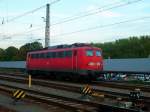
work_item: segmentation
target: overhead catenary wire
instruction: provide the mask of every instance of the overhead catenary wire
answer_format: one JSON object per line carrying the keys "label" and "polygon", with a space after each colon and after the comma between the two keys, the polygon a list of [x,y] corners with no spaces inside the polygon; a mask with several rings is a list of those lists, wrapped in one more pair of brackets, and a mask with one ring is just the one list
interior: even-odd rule
{"label": "overhead catenary wire", "polygon": [[[116,2],[120,4],[113,3],[115,4],[110,4],[114,6],[109,7],[111,6],[109,5],[105,5],[107,6],[100,7],[94,10],[89,11],[82,15],[69,17],[68,18],[64,18],[62,21],[56,22],[52,24],[51,25],[51,26],[59,24],[61,24],[72,21],[83,18],[89,16],[95,15],[96,14],[101,13],[105,11],[111,10],[117,8],[129,5],[135,3],[140,2],[138,1],[143,1],[141,0],[132,0],[134,1],[129,1],[125,3],[120,2]],[[92,11],[94,12],[91,12]]]}
{"label": "overhead catenary wire", "polygon": [[[11,22],[15,21],[15,20],[23,17],[29,14],[31,14],[47,6],[45,5],[42,6],[32,10],[19,15],[7,20],[6,22],[5,20],[5,24]],[[3,25],[2,23],[1,25]]]}
{"label": "overhead catenary wire", "polygon": [[[20,18],[25,16],[29,14],[32,14],[37,11],[47,6],[45,5],[43,5],[39,7],[30,11],[28,11],[17,16],[10,19],[6,19],[8,20],[4,23],[8,23]],[[54,1],[53,1],[49,4],[51,5],[58,1],[59,1],[61,0],[56,0]]]}
{"label": "overhead catenary wire", "polygon": [[[100,7],[96,9],[85,12],[86,14],[74,16],[69,17],[65,18],[62,20],[58,22],[56,22],[52,24],[51,25],[51,26],[59,24],[61,24],[71,21],[75,20],[89,16],[94,15],[98,13],[101,13],[105,11],[117,8],[131,4],[136,3],[140,1],[143,1],[141,0],[132,0],[134,1],[129,1],[124,3],[120,2],[116,2],[112,4],[110,4]],[[32,10],[19,15],[8,20],[7,19],[7,23],[6,21],[5,24],[13,21],[27,15],[35,12],[47,6],[45,5],[42,6]],[[113,5],[115,6],[110,6]],[[95,12],[90,12],[93,11]]]}
{"label": "overhead catenary wire", "polygon": [[[109,7],[111,6],[107,5],[109,6],[104,6],[107,8],[99,8],[95,10],[93,10],[86,12],[86,14],[81,15],[67,18],[64,20],[57,22],[53,24],[51,24],[51,26],[64,23],[75,20],[85,17],[99,13],[101,13],[105,11],[121,7],[134,3],[141,1],[143,0],[135,0],[133,1],[123,3],[115,4],[114,2],[114,6]],[[79,30],[66,33],[64,33],[52,36],[50,37],[59,37],[67,35],[69,35],[81,32],[92,30],[100,28],[108,27],[113,25],[114,24],[114,25],[117,23],[115,23],[110,24],[104,25],[92,27],[85,29],[83,29]],[[34,12],[41,9],[42,8],[46,6],[45,4],[44,6],[42,6],[38,8],[33,10],[20,15],[8,20],[8,22],[11,22],[22,17],[26,15]],[[9,37],[18,36],[31,32],[40,30],[44,28],[45,27],[41,27],[27,31],[19,33],[13,34],[11,36],[7,36]],[[119,23],[119,22],[116,24],[121,24],[122,22]],[[91,11],[95,11],[96,12],[91,12]],[[123,22],[126,23],[128,22]]]}
{"label": "overhead catenary wire", "polygon": [[109,27],[121,24],[132,22],[143,20],[148,19],[150,19],[150,16],[146,16],[144,17],[143,17],[132,19],[122,21],[108,24],[104,25],[100,25],[92,27],[86,28],[87,29],[82,29],[70,32],[66,33],[64,33],[52,36],[50,37],[59,37],[73,34],[87,31],[92,30],[98,29],[102,28]]}
{"label": "overhead catenary wire", "polygon": [[[68,17],[68,20],[67,18],[63,18],[67,20],[60,21],[52,24],[51,23],[51,27],[55,25],[61,24],[71,21],[82,18],[88,16],[93,15],[99,13],[101,13],[105,11],[117,8],[129,5],[130,4],[132,4],[143,0],[132,0],[134,1],[129,1],[124,3],[120,2],[116,2],[111,4],[100,7],[94,10],[87,11],[86,14],[77,16],[75,17],[76,16]],[[34,29],[29,31],[27,31],[20,33],[12,34],[12,36],[18,35],[22,34],[20,35],[34,31],[40,30],[41,29],[45,27],[41,27],[41,28]],[[91,12],[91,11],[95,11],[96,12]],[[31,13],[33,12],[31,11],[30,11]],[[101,9],[104,8],[106,9]],[[112,5],[114,6],[111,6]]]}
{"label": "overhead catenary wire", "polygon": [[[54,37],[61,37],[63,36],[75,34],[88,31],[98,29],[109,27],[110,27],[122,24],[127,23],[134,22],[147,19],[150,19],[150,16],[147,16],[143,17],[131,19],[126,20],[118,22],[108,24],[104,25],[100,25],[98,26],[92,27],[85,29],[81,29],[76,31],[65,33],[64,33],[57,35],[52,36],[53,38],[52,39],[53,41],[58,39],[56,38],[54,40]],[[43,40],[41,37],[40,40]],[[53,42],[56,43],[58,42]],[[37,37],[36,35],[35,37]]]}
{"label": "overhead catenary wire", "polygon": [[[76,34],[77,33],[84,32],[92,30],[104,28],[108,27],[112,27],[113,26],[122,24],[127,23],[134,22],[147,19],[150,19],[150,16],[144,16],[146,17],[142,17],[131,19],[125,20],[113,23],[103,25],[99,25],[97,26],[91,27],[84,29],[82,29],[70,32],[64,33],[63,33],[56,35],[50,36],[54,38],[55,37],[60,37],[68,35]],[[24,34],[28,32],[31,32],[29,31],[21,33],[20,33],[9,36],[9,37],[14,36],[19,36]],[[31,30],[34,31],[40,30],[45,27],[41,27]]]}

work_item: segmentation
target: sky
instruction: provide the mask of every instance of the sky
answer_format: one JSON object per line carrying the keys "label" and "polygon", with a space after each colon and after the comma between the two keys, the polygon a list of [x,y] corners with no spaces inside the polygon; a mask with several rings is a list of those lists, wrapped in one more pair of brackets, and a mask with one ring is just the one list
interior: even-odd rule
{"label": "sky", "polygon": [[[50,30],[50,45],[69,44],[80,42],[90,43],[93,42],[99,42],[101,43],[114,41],[118,39],[126,38],[131,36],[150,35],[150,0],[59,0],[53,4],[51,4],[54,0],[0,0],[0,48],[5,49],[10,46],[14,46],[18,48],[23,45],[27,43],[31,43],[32,42],[37,41],[41,42],[44,47],[45,31],[45,22],[43,18],[46,14],[46,4],[50,2],[50,19],[51,23]],[[43,7],[33,12],[31,11],[40,7]],[[25,15],[23,15],[27,12],[31,12]]]}

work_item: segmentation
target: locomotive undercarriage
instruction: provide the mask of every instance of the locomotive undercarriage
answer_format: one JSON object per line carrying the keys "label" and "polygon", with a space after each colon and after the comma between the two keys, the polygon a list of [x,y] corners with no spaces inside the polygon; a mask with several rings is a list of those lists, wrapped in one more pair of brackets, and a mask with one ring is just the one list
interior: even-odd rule
{"label": "locomotive undercarriage", "polygon": [[99,73],[98,71],[84,70],[68,71],[56,71],[40,70],[27,70],[27,73],[33,76],[34,77],[40,77],[44,76],[44,77],[46,76],[52,79],[56,79],[61,80],[61,79],[63,80],[78,81],[82,81],[80,82],[84,81],[88,81],[90,82],[96,80],[97,80],[98,76],[99,78]]}

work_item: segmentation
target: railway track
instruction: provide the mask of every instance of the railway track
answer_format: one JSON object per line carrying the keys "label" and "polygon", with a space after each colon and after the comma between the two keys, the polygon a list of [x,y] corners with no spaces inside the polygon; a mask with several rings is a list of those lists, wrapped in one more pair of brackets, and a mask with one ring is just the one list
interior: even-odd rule
{"label": "railway track", "polygon": [[57,106],[61,107],[65,109],[71,110],[76,112],[76,111],[93,112],[103,112],[104,110],[108,110],[108,112],[111,111],[109,112],[116,110],[114,111],[120,112],[129,111],[134,112],[138,112],[138,110],[127,109],[123,108],[119,108],[114,106],[97,103],[84,101],[83,101],[75,99],[69,98],[64,97],[60,96],[53,95],[49,93],[45,93],[43,92],[21,87],[22,88],[13,85],[1,84],[0,89],[0,90],[5,91],[10,93],[15,89],[21,89],[27,92],[27,98],[30,99],[42,102],[43,103],[44,103]]}
{"label": "railway track", "polygon": [[44,103],[51,105],[57,106],[65,109],[73,111],[76,110],[76,111],[81,110],[87,112],[91,112],[95,110],[96,108],[97,110],[96,106],[93,106],[92,102],[91,104],[87,102],[88,103],[81,102],[83,101],[79,102],[78,100],[70,99],[63,97],[54,95],[47,93],[42,92],[33,90],[32,89],[22,88],[14,86],[3,84],[1,84],[0,89],[0,90],[10,93],[16,89],[21,89],[27,92],[27,99],[39,101],[39,102]]}
{"label": "railway track", "polygon": [[30,99],[26,97],[25,99],[22,99],[15,103],[14,104],[14,99],[11,97],[10,97],[12,93],[12,91],[15,89],[11,88],[10,89],[5,87],[5,88],[1,86],[0,89],[0,98],[1,96],[0,102],[0,106],[1,104],[3,108],[4,106],[4,110],[6,107],[6,111],[0,110],[0,112],[31,112],[29,111],[36,112],[38,109],[38,112],[61,112],[59,111],[64,112],[65,112],[68,110],[57,106],[44,103],[38,101],[30,98]]}
{"label": "railway track", "polygon": [[[144,86],[146,85],[136,85],[124,83],[108,82],[97,82],[93,84],[92,83],[90,84],[93,88],[94,91],[99,92],[108,93],[113,94],[113,92],[111,92],[99,89],[99,88],[104,87],[112,88],[116,89],[115,88],[123,90],[133,91],[133,90],[138,88],[142,90],[141,91],[146,93],[146,95],[142,97],[148,100],[150,96],[146,97],[147,93],[148,95],[150,91],[150,86],[148,85]],[[66,90],[74,92],[81,92],[81,87],[82,87],[86,84],[79,84],[63,82],[55,81],[50,81],[46,79],[47,80],[43,79],[45,80],[37,79],[33,78],[32,82],[34,83],[32,84],[38,85],[50,87],[60,89]],[[0,77],[5,80],[15,81],[19,82],[23,82],[25,83],[27,79],[27,76],[20,74],[10,74],[2,75],[2,73],[0,73]],[[126,94],[114,92],[115,96],[116,94],[118,95],[123,96],[127,96],[130,94]]]}
{"label": "railway track", "polygon": [[139,88],[141,91],[146,92],[150,92],[150,85],[136,84],[128,84],[128,82],[114,82],[116,81],[112,82],[110,82],[106,81],[108,82],[104,81],[99,81],[94,83],[96,84],[94,85],[98,86],[102,86],[114,88],[126,89],[130,90],[134,90],[135,88]]}
{"label": "railway track", "polygon": [[[110,105],[106,105],[95,102],[87,102],[75,99],[69,98],[69,101],[71,101],[66,104],[66,105],[70,104],[74,105],[73,107],[68,107],[68,109],[79,110],[88,111],[92,111],[95,110],[95,111],[101,107],[101,108],[105,109],[109,107],[110,109],[110,106],[113,110],[115,108],[116,110],[120,108],[116,107]],[[51,87],[58,89],[69,90],[67,91],[78,92],[79,94],[81,87],[75,86],[66,85],[51,83],[50,82],[37,79],[33,79],[32,82],[34,85],[38,85],[42,86]],[[62,102],[66,99],[65,97],[47,94],[47,93],[39,93],[40,92],[35,90],[33,91],[26,88],[22,88],[26,91],[28,91],[28,93],[36,94],[37,95],[33,95],[35,96],[33,97],[36,99],[41,98],[41,96],[40,98],[41,94],[43,99],[45,97],[47,99],[52,99],[56,101],[54,104],[56,104],[56,102],[58,102],[56,98],[59,98],[59,102],[61,98],[62,99],[64,100],[62,101],[61,101],[64,107],[64,104],[66,103]],[[25,79],[25,76],[18,75],[10,76],[10,74],[5,75],[0,74],[0,79],[3,80],[11,81],[15,82],[13,81],[20,83],[27,83],[27,79]],[[107,92],[105,91],[105,94],[104,92],[104,91],[103,91],[104,94],[108,97],[115,98],[116,98],[118,94],[119,96],[122,95],[117,93],[117,94],[112,92],[112,93]],[[5,84],[0,84],[4,87],[10,88],[21,89],[21,88],[15,86],[15,87]],[[76,103],[73,104],[72,102],[75,102],[73,101],[74,99]],[[51,96],[52,95],[52,97],[53,98],[48,98],[49,97]],[[74,107],[75,106],[76,104],[78,108]],[[88,110],[85,110],[85,107],[89,107],[87,108],[86,109]],[[99,90],[96,91],[102,92]],[[61,105],[62,106],[61,104],[57,104],[57,105]],[[36,96],[38,97],[36,98],[35,97]],[[39,99],[41,101],[43,100],[41,99],[41,100]],[[12,73],[11,75],[13,75]],[[30,95],[32,94],[28,94]],[[32,96],[29,97],[32,97],[33,98]],[[79,105],[80,103],[80,107]],[[112,95],[113,94],[115,95]],[[68,99],[67,100],[68,102]]]}
{"label": "railway track", "polygon": [[[111,82],[113,81],[109,82],[111,81],[107,82],[109,81],[97,81],[95,82],[90,84],[93,86],[101,86],[115,88],[126,89],[130,90],[134,90],[135,88],[139,88],[141,91],[146,92],[150,92],[150,85],[136,84],[129,84],[126,82],[121,82],[117,81]],[[27,74],[26,76],[24,72],[24,74],[20,72],[14,73],[8,73],[4,72],[2,73],[1,71],[0,75],[5,74],[8,76],[12,76],[23,77],[27,77]],[[48,79],[43,79],[46,80]]]}

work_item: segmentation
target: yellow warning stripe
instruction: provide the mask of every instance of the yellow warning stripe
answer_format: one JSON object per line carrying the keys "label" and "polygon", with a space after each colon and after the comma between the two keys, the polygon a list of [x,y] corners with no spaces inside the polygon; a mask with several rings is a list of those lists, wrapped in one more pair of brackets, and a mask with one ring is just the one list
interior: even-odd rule
{"label": "yellow warning stripe", "polygon": [[85,92],[85,93],[89,93],[87,92],[91,89],[87,88],[87,90]]}
{"label": "yellow warning stripe", "polygon": [[27,95],[25,93],[24,93],[21,98],[23,98]]}
{"label": "yellow warning stripe", "polygon": [[16,90],[18,91],[14,92],[13,96],[15,97],[20,91],[21,90]]}
{"label": "yellow warning stripe", "polygon": [[86,91],[87,87],[87,86],[83,88],[83,93]]}
{"label": "yellow warning stripe", "polygon": [[24,92],[25,91],[21,91],[16,97],[17,98],[19,98]]}

